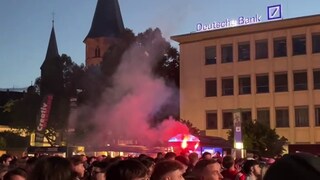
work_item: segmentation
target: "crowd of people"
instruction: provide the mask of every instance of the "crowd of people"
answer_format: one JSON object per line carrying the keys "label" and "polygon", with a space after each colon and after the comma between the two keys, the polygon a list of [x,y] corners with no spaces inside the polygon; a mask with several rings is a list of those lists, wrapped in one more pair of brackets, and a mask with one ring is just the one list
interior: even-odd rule
{"label": "crowd of people", "polygon": [[51,156],[45,155],[34,157],[27,157],[17,158],[4,153],[0,158],[0,180],[185,180],[258,180],[297,179],[320,179],[320,158],[311,154],[301,153],[284,155],[283,157],[277,159],[267,158],[246,158],[236,159],[229,155],[222,157],[218,154],[213,155],[207,151],[200,155],[196,153],[182,153],[178,155],[173,152],[158,153],[156,157],[151,157],[141,153],[138,157],[116,157],[112,158],[107,156],[96,156],[75,155],[69,158],[65,158],[60,156]]}

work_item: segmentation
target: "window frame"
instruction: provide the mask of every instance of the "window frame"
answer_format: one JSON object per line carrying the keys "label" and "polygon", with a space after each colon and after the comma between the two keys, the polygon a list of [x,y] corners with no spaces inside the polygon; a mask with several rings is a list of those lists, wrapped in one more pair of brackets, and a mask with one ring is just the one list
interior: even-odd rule
{"label": "window frame", "polygon": [[[270,127],[270,109],[268,108],[258,108],[257,111],[257,121],[269,127]],[[260,113],[262,112],[266,112],[267,110],[267,114],[268,114],[266,118],[268,119],[266,120],[263,118],[259,117],[259,111]]]}
{"label": "window frame", "polygon": [[[249,61],[251,60],[250,49],[250,41],[247,41],[243,42],[239,42],[238,45],[238,62]],[[247,57],[246,55],[247,53]],[[246,51],[248,52],[245,52]]]}
{"label": "window frame", "polygon": [[[212,46],[206,46],[205,49],[205,65],[209,65],[216,64],[217,62],[217,55],[216,46],[214,45]],[[211,53],[213,53],[212,56],[214,57],[211,57]],[[212,52],[209,50],[213,50]]]}
{"label": "window frame", "polygon": [[[289,108],[287,107],[280,107],[282,108],[277,108],[275,109],[276,128],[288,128],[290,127],[289,118],[290,118],[289,115]],[[280,116],[281,119],[279,119],[278,114],[280,110],[282,113],[286,113],[287,114],[282,114],[281,118]],[[285,115],[287,116],[284,116]],[[284,119],[285,118],[287,119]],[[279,123],[280,122],[282,123]]]}
{"label": "window frame", "polygon": [[[221,62],[222,64],[227,63],[232,63],[233,61],[233,44],[225,44],[221,45]],[[231,52],[227,52],[229,51],[231,50]],[[232,49],[229,49],[230,48]],[[232,54],[229,54],[230,53]]]}
{"label": "window frame", "polygon": [[[306,53],[306,35],[296,35],[292,37],[292,54],[293,56],[300,55],[305,55]],[[302,49],[299,48],[303,48],[298,46],[304,46],[304,48]],[[304,42],[304,43],[300,41],[303,40]]]}
{"label": "window frame", "polygon": [[[255,41],[255,59],[257,60],[264,59],[268,59],[268,39],[262,39],[264,40],[259,40]],[[258,51],[260,52],[262,53],[258,53]],[[265,50],[267,51],[264,51]]]}
{"label": "window frame", "polygon": [[[310,126],[309,119],[309,108],[306,106],[299,106],[294,108],[295,118],[295,127],[308,127]],[[306,113],[307,116],[305,120],[305,116],[301,117],[302,116],[297,113],[303,114],[302,115]],[[297,111],[300,110],[300,112]],[[301,119],[302,118],[304,119]]]}
{"label": "window frame", "polygon": [[[315,90],[320,89],[320,73],[320,69],[314,69],[313,72],[313,89]],[[315,73],[319,73],[318,75]],[[315,78],[316,77],[318,78]]]}
{"label": "window frame", "polygon": [[[233,77],[224,77],[226,78],[222,78],[221,81],[221,86],[222,96],[233,96],[234,94],[234,81]],[[231,87],[226,87],[224,86],[228,85],[230,84],[233,86]],[[225,81],[232,81],[232,83],[228,82]]]}
{"label": "window frame", "polygon": [[[297,72],[293,72],[293,81],[294,91],[303,91],[308,90],[308,76],[307,71],[295,71]],[[304,77],[297,77],[297,75],[301,74],[299,75],[304,74],[305,74],[305,78],[302,80],[299,79],[302,78]],[[297,81],[299,80],[299,84]]]}
{"label": "window frame", "polygon": [[[287,51],[287,41],[286,37],[280,37],[278,38],[274,38],[273,41],[273,56],[274,58],[283,57],[287,57],[288,52]],[[284,46],[281,45],[283,41],[284,41]]]}
{"label": "window frame", "polygon": [[[311,36],[312,40],[312,52],[313,54],[318,53],[320,53],[320,33],[312,33],[312,38]],[[317,37],[317,39],[314,38]]]}
{"label": "window frame", "polygon": [[320,126],[320,106],[315,106],[315,126],[318,127]]}
{"label": "window frame", "polygon": [[[217,81],[216,79],[208,78],[209,79],[205,79],[205,97],[216,97],[217,95]],[[212,92],[212,90],[210,91],[211,88],[210,87],[208,83],[211,81],[211,82],[215,82],[213,86],[212,86],[214,90]]]}
{"label": "window frame", "polygon": [[[257,94],[268,93],[270,92],[269,81],[269,75],[267,74],[257,74],[256,77],[256,92]],[[258,78],[265,78],[263,77],[267,77],[267,83],[265,84],[261,84],[260,86],[261,79],[259,82]]]}
{"label": "window frame", "polygon": [[[218,119],[217,112],[215,111],[206,111],[206,129],[209,130],[214,130],[218,129]],[[209,115],[213,115],[214,118],[210,120],[213,120],[215,122],[210,122],[212,123],[211,125],[209,121],[210,119],[209,120]],[[210,126],[209,128],[209,123],[210,125]]]}
{"label": "window frame", "polygon": [[[222,120],[223,124],[222,128],[225,129],[232,129],[233,127],[233,112],[231,111],[223,111],[222,114]],[[227,117],[231,119],[227,119],[226,120],[225,115],[229,115],[231,117]]]}
{"label": "window frame", "polygon": [[[247,76],[242,76],[238,78],[239,96],[240,95],[251,94],[251,79],[250,75]],[[249,78],[249,85],[248,85],[245,83],[241,83],[242,81],[240,80],[246,80],[246,82]]]}
{"label": "window frame", "polygon": [[[275,73],[274,76],[274,89],[275,87],[274,91],[277,92],[288,92],[288,76],[287,72],[282,72],[284,73]],[[277,79],[277,76],[285,76],[286,80],[286,84],[285,85],[279,82],[282,82],[278,79],[281,79],[278,77]]]}

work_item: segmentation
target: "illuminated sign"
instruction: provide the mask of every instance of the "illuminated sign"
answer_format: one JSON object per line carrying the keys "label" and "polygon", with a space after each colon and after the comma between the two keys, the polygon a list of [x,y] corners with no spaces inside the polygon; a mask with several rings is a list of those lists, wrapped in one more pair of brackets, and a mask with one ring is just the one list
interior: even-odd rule
{"label": "illuminated sign", "polygon": [[[215,21],[211,23],[198,23],[196,26],[196,30],[197,32],[215,30],[224,28],[228,28],[232,27],[245,25],[254,24],[262,22],[262,15],[256,14],[257,15],[247,17],[243,16],[241,16],[236,19],[226,19],[222,21]],[[267,20],[278,20],[282,18],[282,9],[280,4],[276,5],[268,6],[267,9]]]}
{"label": "illuminated sign", "polygon": [[262,19],[262,16],[257,14],[255,16],[251,17],[246,17],[242,16],[235,20],[233,18],[232,20],[228,19],[227,19],[223,21],[210,23],[208,24],[198,23],[196,27],[196,30],[197,32],[202,31],[206,31],[218,29],[231,27],[245,25],[257,23],[262,22],[261,17]]}
{"label": "illuminated sign", "polygon": [[282,17],[282,9],[280,4],[276,5],[270,6],[267,7],[267,16],[268,20],[272,20],[281,19]]}

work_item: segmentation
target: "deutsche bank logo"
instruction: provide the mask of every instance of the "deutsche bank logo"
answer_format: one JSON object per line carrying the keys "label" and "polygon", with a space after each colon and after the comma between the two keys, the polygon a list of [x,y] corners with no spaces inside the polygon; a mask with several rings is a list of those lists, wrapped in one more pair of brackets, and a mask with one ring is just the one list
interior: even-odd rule
{"label": "deutsche bank logo", "polygon": [[281,4],[277,4],[279,5],[268,6],[267,9],[268,17],[267,15],[268,20],[272,20],[281,19],[282,17],[282,13]]}

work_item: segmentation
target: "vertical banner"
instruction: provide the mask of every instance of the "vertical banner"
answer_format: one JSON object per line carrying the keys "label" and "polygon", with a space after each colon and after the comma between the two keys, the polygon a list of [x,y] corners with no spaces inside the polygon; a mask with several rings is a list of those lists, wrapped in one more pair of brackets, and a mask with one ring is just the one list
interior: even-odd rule
{"label": "vertical banner", "polygon": [[234,138],[235,148],[237,149],[241,149],[243,148],[242,137],[242,131],[241,124],[242,120],[241,117],[241,113],[238,109],[238,111],[233,112],[233,116],[234,130]]}
{"label": "vertical banner", "polygon": [[39,119],[37,122],[36,132],[35,137],[35,145],[37,146],[41,146],[43,145],[44,137],[45,132],[49,118],[49,116],[51,109],[53,97],[52,95],[46,95],[43,100],[41,104],[40,112],[39,115]]}

